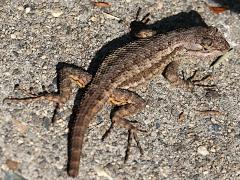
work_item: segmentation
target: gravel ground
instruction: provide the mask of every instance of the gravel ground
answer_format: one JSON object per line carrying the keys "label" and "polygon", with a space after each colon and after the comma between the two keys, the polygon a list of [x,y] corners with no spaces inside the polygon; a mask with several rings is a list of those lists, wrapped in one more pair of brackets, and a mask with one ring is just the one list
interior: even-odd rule
{"label": "gravel ground", "polygon": [[[146,128],[149,132],[138,135],[145,155],[141,156],[135,144],[132,145],[129,160],[124,164],[123,162],[127,139],[127,131],[116,127],[105,142],[101,142],[101,138],[110,123],[109,118],[110,107],[106,107],[91,124],[86,136],[81,163],[79,179],[240,179],[240,98],[239,94],[240,82],[240,63],[239,59],[240,49],[240,20],[238,12],[227,10],[218,13],[209,9],[208,5],[217,6],[213,1],[194,0],[174,1],[153,0],[141,1],[135,0],[109,1],[111,7],[101,7],[86,0],[80,2],[72,0],[46,1],[0,0],[0,7],[0,57],[1,61],[0,72],[0,101],[9,96],[22,97],[25,95],[16,86],[29,92],[36,93],[43,91],[56,91],[56,65],[60,62],[70,63],[87,69],[90,63],[98,51],[106,44],[116,38],[124,36],[129,30],[129,24],[135,17],[138,7],[142,7],[144,13],[150,12],[153,23],[167,17],[183,12],[197,11],[208,25],[216,26],[223,33],[233,49],[231,53],[218,64],[212,68],[208,68],[209,62],[186,63],[181,67],[188,76],[196,69],[200,70],[197,76],[201,77],[211,73],[213,77],[209,83],[217,85],[214,89],[196,87],[192,93],[176,88],[171,87],[165,79],[159,75],[143,88],[136,91],[149,102],[146,109],[132,118],[139,121],[142,126]],[[53,105],[46,102],[18,103],[0,103],[0,178],[7,180],[14,179],[71,179],[66,174],[68,125],[74,100],[74,95],[69,103],[64,106],[58,116],[58,122],[52,127],[51,120],[54,109]],[[188,15],[175,23],[192,19]],[[215,110],[207,113],[200,112],[204,110]],[[181,119],[178,115],[183,112]]]}

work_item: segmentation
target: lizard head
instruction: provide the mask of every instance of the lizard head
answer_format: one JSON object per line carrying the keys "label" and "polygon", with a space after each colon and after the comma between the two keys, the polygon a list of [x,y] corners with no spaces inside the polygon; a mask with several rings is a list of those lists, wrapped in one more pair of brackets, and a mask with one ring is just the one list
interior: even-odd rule
{"label": "lizard head", "polygon": [[195,54],[199,54],[201,56],[219,56],[224,54],[230,49],[230,45],[229,44],[224,37],[218,30],[217,28],[213,27],[209,26],[211,27],[197,27],[199,28],[195,29],[194,30],[198,31],[193,33],[194,39],[193,37],[194,42],[191,43],[187,48],[188,50],[193,51],[194,51]]}

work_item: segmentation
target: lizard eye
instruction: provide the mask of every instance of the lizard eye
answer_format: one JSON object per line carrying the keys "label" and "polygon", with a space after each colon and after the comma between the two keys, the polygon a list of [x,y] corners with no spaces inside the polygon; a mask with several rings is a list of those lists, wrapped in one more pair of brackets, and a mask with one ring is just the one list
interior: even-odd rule
{"label": "lizard eye", "polygon": [[202,46],[206,48],[212,45],[212,39],[208,38],[203,38],[202,41]]}

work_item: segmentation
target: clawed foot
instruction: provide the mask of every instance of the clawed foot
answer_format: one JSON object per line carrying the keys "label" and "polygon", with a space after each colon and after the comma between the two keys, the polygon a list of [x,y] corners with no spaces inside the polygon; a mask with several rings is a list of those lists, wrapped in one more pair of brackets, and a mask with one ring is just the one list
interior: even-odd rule
{"label": "clawed foot", "polygon": [[132,139],[134,139],[136,143],[138,148],[141,155],[143,155],[143,151],[140,144],[139,139],[137,135],[138,132],[146,132],[146,130],[143,130],[133,125],[133,123],[137,123],[137,121],[129,121],[126,119],[122,118],[121,121],[115,122],[113,120],[109,128],[104,134],[102,137],[102,141],[104,141],[110,133],[112,130],[115,124],[116,124],[126,129],[128,129],[128,134],[127,147],[125,152],[124,163],[128,160],[130,149],[132,143]]}
{"label": "clawed foot", "polygon": [[139,18],[139,16],[142,9],[140,7],[137,12],[135,20],[131,22],[130,27],[131,30],[130,33],[132,37],[141,38],[146,38],[154,36],[156,33],[157,32],[147,27],[147,24],[150,20],[149,15],[150,17],[150,13],[148,13],[144,16],[143,17],[140,21]]}
{"label": "clawed foot", "polygon": [[62,105],[64,103],[65,99],[61,97],[57,94],[45,92],[38,95],[30,93],[25,90],[21,89],[18,90],[20,90],[25,94],[29,95],[27,96],[29,97],[20,98],[10,97],[3,99],[3,103],[11,103],[16,102],[14,103],[23,102],[30,103],[34,101],[45,100],[54,102],[55,107],[52,119],[52,121],[53,125],[56,121],[56,116],[58,112],[58,111]]}
{"label": "clawed foot", "polygon": [[[141,155],[143,155],[143,149],[141,147],[138,137],[136,132],[131,130],[128,130],[128,142],[127,147],[125,152],[124,163],[126,163],[126,160],[127,162],[129,156],[130,148],[132,141],[132,139],[134,139],[136,143],[138,148]],[[142,130],[141,130],[141,132],[147,132]]]}
{"label": "clawed foot", "polygon": [[193,74],[190,77],[186,78],[184,77],[184,73],[182,72],[183,79],[184,81],[183,85],[186,90],[187,88],[187,90],[192,92],[195,85],[196,86],[209,88],[213,88],[216,86],[214,85],[210,85],[204,84],[204,81],[211,79],[213,77],[210,75],[204,76],[203,78],[199,79],[198,80],[194,79],[196,75],[197,71],[196,69]]}

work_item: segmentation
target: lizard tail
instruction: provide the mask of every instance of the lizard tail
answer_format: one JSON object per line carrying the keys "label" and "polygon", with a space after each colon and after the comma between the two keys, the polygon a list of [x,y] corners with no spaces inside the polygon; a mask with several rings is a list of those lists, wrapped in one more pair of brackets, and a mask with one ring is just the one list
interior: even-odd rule
{"label": "lizard tail", "polygon": [[89,124],[96,114],[102,109],[108,98],[103,94],[105,93],[95,93],[98,91],[94,91],[96,92],[92,94],[88,92],[86,93],[88,94],[83,100],[80,106],[78,114],[77,114],[75,123],[71,133],[71,137],[69,147],[70,147],[69,152],[68,168],[68,172],[69,176],[75,177],[78,175],[79,169],[80,159],[82,152],[82,147],[83,145],[85,132],[87,131]]}

